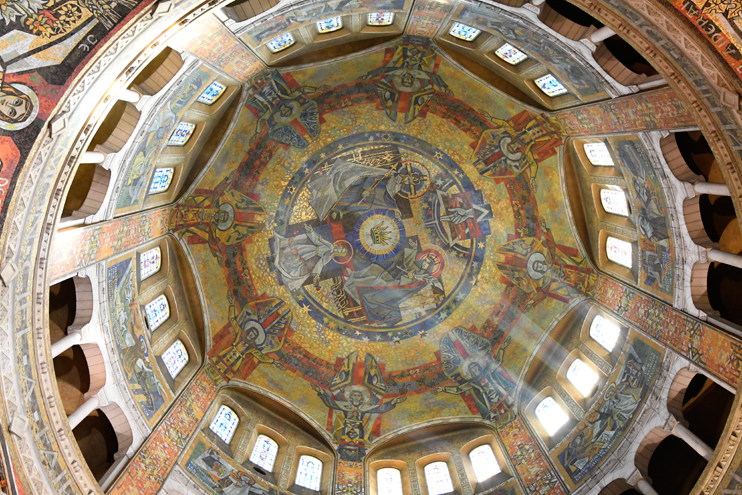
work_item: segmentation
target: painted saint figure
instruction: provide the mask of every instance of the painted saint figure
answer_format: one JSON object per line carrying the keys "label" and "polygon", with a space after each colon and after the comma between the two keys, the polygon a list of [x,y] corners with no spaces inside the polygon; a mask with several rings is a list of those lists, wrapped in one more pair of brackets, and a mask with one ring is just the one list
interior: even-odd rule
{"label": "painted saint figure", "polygon": [[504,340],[493,356],[491,353],[493,349],[488,340],[458,326],[441,339],[441,351],[445,374],[456,381],[456,385],[438,387],[432,393],[437,394],[443,392],[454,394],[470,393],[474,399],[481,416],[492,422],[509,422],[513,415],[514,400],[511,395],[516,385],[503,366],[504,354],[511,341],[509,336]]}
{"label": "painted saint figure", "polygon": [[310,276],[315,286],[319,285],[319,278],[323,268],[327,265],[336,257],[345,257],[348,253],[348,248],[341,244],[334,244],[317,234],[309,224],[304,224],[304,233],[289,237],[284,237],[276,233],[274,234],[276,255],[275,260],[275,266],[281,275],[282,282],[292,291],[300,288]]}
{"label": "painted saint figure", "polygon": [[245,379],[259,363],[273,364],[281,370],[285,369],[281,363],[267,355],[281,349],[288,329],[292,320],[292,313],[282,300],[275,298],[252,302],[243,309],[239,316],[235,316],[236,312],[232,295],[227,295],[230,302],[229,317],[229,327],[223,329],[214,336],[214,345],[208,354],[218,372],[230,379]]}
{"label": "painted saint figure", "polygon": [[216,188],[208,193],[198,191],[186,197],[172,209],[169,220],[169,226],[171,231],[182,237],[187,234],[199,237],[207,242],[212,252],[221,263],[222,259],[222,246],[234,245],[243,241],[263,229],[265,218],[265,211],[259,203],[246,195],[234,189],[227,189],[228,185],[232,183],[231,176]]}

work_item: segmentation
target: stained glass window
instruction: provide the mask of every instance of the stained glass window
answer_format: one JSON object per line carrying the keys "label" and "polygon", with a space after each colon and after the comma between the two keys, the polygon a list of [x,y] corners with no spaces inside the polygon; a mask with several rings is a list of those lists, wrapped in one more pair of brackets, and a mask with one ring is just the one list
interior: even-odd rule
{"label": "stained glass window", "polygon": [[551,75],[551,74],[547,74],[547,75],[537,79],[534,82],[547,96],[552,97],[562,95],[568,93],[567,89],[560,83]]}
{"label": "stained glass window", "polygon": [[188,353],[182,341],[178,339],[163,353],[162,358],[166,366],[169,373],[173,379],[182,371],[189,361]]}
{"label": "stained glass window", "polygon": [[478,29],[458,22],[456,22],[451,29],[449,33],[452,36],[459,39],[470,42],[476,39],[481,32],[482,31]]}
{"label": "stained glass window", "polygon": [[377,471],[377,495],[403,495],[403,491],[400,471],[395,468],[382,468]]}
{"label": "stained glass window", "polygon": [[170,146],[183,146],[187,143],[194,131],[196,126],[194,123],[184,122],[180,122],[177,127],[173,132],[170,137],[167,144]]}
{"label": "stained glass window", "polygon": [[212,104],[219,99],[226,89],[227,87],[223,84],[219,82],[214,81],[203,91],[197,100],[199,102],[208,105]]}
{"label": "stained glass window", "polygon": [[440,495],[453,492],[454,490],[448,467],[446,463],[442,461],[438,461],[426,465],[424,469],[424,474],[429,494],[430,495]]}
{"label": "stained glass window", "polygon": [[253,463],[267,472],[272,472],[273,470],[279,447],[275,441],[269,437],[261,434],[257,438],[255,445],[249,459]]}
{"label": "stained glass window", "polygon": [[158,272],[161,267],[161,250],[159,246],[146,251],[140,255],[140,280],[144,280]]}
{"label": "stained glass window", "polygon": [[566,376],[570,382],[578,391],[583,396],[587,397],[592,391],[599,378],[597,373],[588,365],[580,359],[575,359],[567,371]]}
{"label": "stained glass window", "polygon": [[499,58],[512,65],[516,65],[528,58],[525,54],[513,46],[508,43],[506,43],[496,50],[495,53]]}
{"label": "stained glass window", "polygon": [[274,38],[267,42],[267,46],[272,53],[277,53],[290,47],[295,43],[295,39],[291,33],[284,33]]}
{"label": "stained glass window", "polygon": [[491,446],[486,444],[484,444],[472,450],[469,454],[470,460],[478,482],[482,482],[500,473],[501,471]]}
{"label": "stained glass window", "polygon": [[235,411],[223,404],[219,409],[217,414],[214,418],[209,428],[226,443],[229,444],[233,437],[240,420]]}
{"label": "stained glass window", "polygon": [[566,413],[556,402],[552,397],[547,397],[539,403],[535,410],[536,416],[550,436],[555,434],[569,419],[568,415]]}
{"label": "stained glass window", "polygon": [[316,491],[320,491],[323,463],[318,459],[308,455],[302,455],[299,460],[299,463],[295,483],[300,486]]}
{"label": "stained glass window", "polygon": [[589,333],[590,337],[600,344],[605,349],[610,352],[614,349],[616,343],[621,329],[615,324],[604,317],[600,315],[596,315],[592,321],[591,324]]}
{"label": "stained glass window", "polygon": [[600,194],[601,203],[604,210],[608,213],[614,214],[627,217],[629,213],[628,205],[624,191],[609,189],[601,189]]}
{"label": "stained glass window", "polygon": [[391,12],[369,12],[367,19],[367,24],[370,26],[388,26],[394,23],[395,13]]}
{"label": "stained glass window", "polygon": [[157,298],[145,305],[145,311],[147,318],[150,331],[153,331],[164,323],[169,317],[170,313],[168,301],[165,295],[161,294]]}
{"label": "stained glass window", "polygon": [[158,168],[155,170],[151,185],[150,184],[149,194],[156,194],[166,192],[171,184],[174,174],[174,168],[169,167],[167,168]]}
{"label": "stained glass window", "polygon": [[319,21],[316,24],[318,33],[323,34],[330,33],[342,29],[343,25],[341,16],[337,16],[332,18]]}
{"label": "stained glass window", "polygon": [[607,256],[609,260],[630,269],[632,265],[632,246],[630,242],[625,241],[612,237],[607,237],[606,248]]}
{"label": "stained glass window", "polygon": [[613,160],[606,145],[603,143],[584,143],[584,150],[591,164],[595,166],[614,166]]}

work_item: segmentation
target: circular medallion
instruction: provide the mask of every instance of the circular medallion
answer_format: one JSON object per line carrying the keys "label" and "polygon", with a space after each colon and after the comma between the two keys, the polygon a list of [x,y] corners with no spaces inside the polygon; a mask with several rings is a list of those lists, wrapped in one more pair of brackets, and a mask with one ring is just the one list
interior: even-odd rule
{"label": "circular medallion", "polygon": [[363,341],[398,341],[427,331],[451,316],[469,293],[477,279],[485,254],[491,210],[462,169],[444,152],[417,138],[400,133],[373,132],[352,135],[329,144],[308,159],[288,183],[278,207],[271,249],[270,265],[280,282],[293,294],[300,318],[310,318],[323,327]]}

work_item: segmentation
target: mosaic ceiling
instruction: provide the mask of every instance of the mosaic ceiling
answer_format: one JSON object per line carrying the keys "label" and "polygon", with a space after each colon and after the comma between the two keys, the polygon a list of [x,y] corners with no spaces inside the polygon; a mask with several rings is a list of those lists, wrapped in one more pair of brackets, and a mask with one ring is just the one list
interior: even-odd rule
{"label": "mosaic ceiling", "polygon": [[594,290],[595,276],[578,250],[568,222],[558,166],[563,143],[558,122],[492,90],[463,71],[426,38],[408,37],[373,51],[321,65],[263,72],[252,84],[227,141],[195,188],[177,204],[170,216],[170,230],[189,245],[207,301],[212,345],[208,358],[227,380],[241,379],[280,395],[330,430],[342,459],[360,460],[376,437],[439,417],[478,417],[495,423],[510,422],[518,410],[516,387],[532,353],[564,311]]}

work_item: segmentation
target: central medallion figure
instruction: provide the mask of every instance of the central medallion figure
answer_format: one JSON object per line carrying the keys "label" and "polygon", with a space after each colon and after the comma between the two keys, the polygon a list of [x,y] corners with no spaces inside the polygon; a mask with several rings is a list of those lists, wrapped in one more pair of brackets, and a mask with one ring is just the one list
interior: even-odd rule
{"label": "central medallion figure", "polygon": [[293,294],[300,311],[325,327],[358,339],[379,341],[400,340],[426,331],[447,318],[467,295],[476,279],[484,254],[492,211],[458,165],[441,151],[418,139],[404,134],[378,132],[353,135],[330,144],[308,160],[292,178],[284,193],[277,213],[274,238],[270,242],[272,267],[281,283]]}

